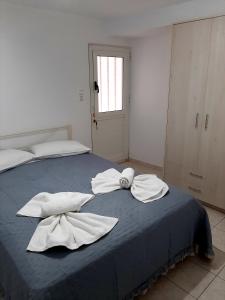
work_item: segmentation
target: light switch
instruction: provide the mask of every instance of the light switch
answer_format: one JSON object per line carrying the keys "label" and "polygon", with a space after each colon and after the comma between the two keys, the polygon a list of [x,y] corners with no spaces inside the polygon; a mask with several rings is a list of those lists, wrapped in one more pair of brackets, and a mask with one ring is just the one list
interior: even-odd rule
{"label": "light switch", "polygon": [[79,91],[79,99],[81,102],[84,101],[84,91],[85,90],[81,89]]}

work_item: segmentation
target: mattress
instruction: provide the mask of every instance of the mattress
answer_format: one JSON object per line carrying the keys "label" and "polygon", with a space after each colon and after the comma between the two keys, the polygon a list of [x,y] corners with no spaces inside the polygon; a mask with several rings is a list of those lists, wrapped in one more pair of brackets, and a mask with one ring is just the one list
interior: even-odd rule
{"label": "mattress", "polygon": [[33,218],[17,217],[16,212],[35,195],[40,192],[48,192],[52,193],[65,191],[91,193],[91,178],[98,173],[112,167],[121,170],[120,166],[92,154],[83,154],[61,158],[47,159],[30,164],[23,165],[0,174],[0,282],[4,289],[5,299],[23,300],[28,299],[43,300],[47,299],[88,300],[112,300],[132,298],[135,294],[148,285],[172,265],[191,253],[197,248],[202,254],[213,255],[211,233],[207,214],[204,208],[194,199],[189,195],[174,187],[170,186],[170,192],[163,198],[151,203],[145,204],[134,199],[129,191],[121,190],[99,196],[82,207],[81,211],[119,218],[119,222],[111,232],[95,243],[82,247],[74,252],[62,247],[55,247],[43,253],[26,252],[26,248],[40,220]]}

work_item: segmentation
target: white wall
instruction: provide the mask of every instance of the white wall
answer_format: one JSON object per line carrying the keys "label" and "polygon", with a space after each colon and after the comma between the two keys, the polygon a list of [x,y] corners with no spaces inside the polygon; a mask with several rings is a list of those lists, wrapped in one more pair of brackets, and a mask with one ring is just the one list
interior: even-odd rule
{"label": "white wall", "polygon": [[[100,43],[122,45],[126,44],[125,40],[110,38],[104,30],[103,24],[97,20],[68,14],[46,11],[15,5],[10,5],[0,1],[0,135],[35,129],[39,129],[64,125],[69,123],[73,125],[74,136],[87,145],[91,145],[90,103],[89,90],[88,43]],[[171,39],[171,27],[154,30],[148,37],[132,40],[132,79],[131,83],[132,91],[130,126],[130,157],[160,166],[163,165],[167,105],[168,99],[169,70]],[[79,89],[83,89],[86,93],[84,102],[79,101]]]}
{"label": "white wall", "polygon": [[132,71],[131,80],[131,97],[130,120],[130,157],[139,160],[158,166],[163,166],[166,132],[167,113],[168,101],[170,66],[172,35],[172,27],[165,27],[160,29],[155,29],[146,37],[135,39],[132,43],[132,63],[131,67]]}
{"label": "white wall", "polygon": [[[101,22],[93,19],[68,14],[46,11],[0,2],[0,134],[7,134],[29,130],[60,126],[69,123],[73,125],[74,136],[87,145],[91,145],[89,84],[88,43],[125,44],[122,40],[109,38]],[[85,100],[80,103],[78,94],[80,88],[85,91]]]}

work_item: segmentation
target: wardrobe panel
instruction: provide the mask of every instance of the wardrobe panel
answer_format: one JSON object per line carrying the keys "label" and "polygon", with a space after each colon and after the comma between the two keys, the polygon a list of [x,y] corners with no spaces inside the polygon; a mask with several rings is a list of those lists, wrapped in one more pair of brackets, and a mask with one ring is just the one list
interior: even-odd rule
{"label": "wardrobe panel", "polygon": [[[201,177],[203,171],[199,162],[203,121],[202,111],[204,106],[205,92],[207,77],[212,19],[204,20],[175,25],[174,27],[172,57],[170,87],[167,132],[165,167],[165,177],[167,181],[180,186],[184,186],[188,189],[188,181],[191,174]],[[172,175],[174,171],[177,175]]]}
{"label": "wardrobe panel", "polygon": [[204,181],[204,191],[203,200],[211,204],[220,208],[225,209],[225,17],[213,18],[212,29],[212,35],[210,51],[210,57],[208,71],[208,79],[206,89],[206,93],[204,115],[204,127],[203,131],[204,137],[204,148],[202,152],[204,163],[203,162],[205,176]]}

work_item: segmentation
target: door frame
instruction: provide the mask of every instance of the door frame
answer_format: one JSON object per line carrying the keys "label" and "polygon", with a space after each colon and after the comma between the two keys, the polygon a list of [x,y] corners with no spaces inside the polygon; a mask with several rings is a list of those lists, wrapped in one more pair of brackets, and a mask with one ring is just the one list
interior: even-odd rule
{"label": "door frame", "polygon": [[131,52],[131,48],[127,46],[110,45],[102,44],[88,44],[89,58],[89,77],[90,99],[90,103],[91,125],[91,131],[92,149],[93,147],[93,133],[92,128],[93,116],[96,111],[96,107],[97,103],[96,98],[96,93],[94,89],[93,82],[98,79],[95,76],[95,72],[94,63],[95,65],[94,55],[98,54],[103,56],[105,51],[113,56],[123,57],[126,63],[126,67],[123,70],[123,104],[124,106],[122,111],[117,111],[106,113],[108,112],[98,114],[97,118],[102,120],[111,119],[113,114],[113,118],[120,118],[127,117],[128,128],[127,132],[128,146],[128,159],[129,157],[129,116],[130,94],[130,70]]}

